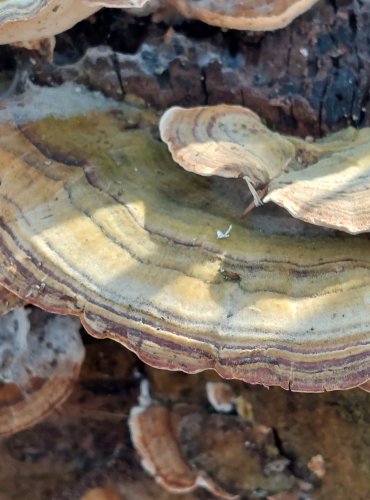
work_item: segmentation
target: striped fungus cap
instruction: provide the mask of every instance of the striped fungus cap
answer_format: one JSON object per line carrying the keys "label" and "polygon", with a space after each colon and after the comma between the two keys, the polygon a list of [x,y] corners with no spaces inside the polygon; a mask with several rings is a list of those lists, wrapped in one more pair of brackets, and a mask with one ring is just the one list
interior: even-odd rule
{"label": "striped fungus cap", "polygon": [[[132,350],[145,362],[156,367],[193,373],[212,368],[223,377],[299,391],[316,392],[357,387],[370,379],[370,264],[369,241],[366,235],[353,236],[298,222],[279,209],[252,212],[248,218],[240,219],[239,215],[244,203],[243,192],[235,179],[219,180],[191,174],[176,166],[163,143],[158,140],[158,120],[153,112],[116,103],[97,94],[67,85],[57,88],[32,88],[16,100],[0,103],[0,283],[28,301],[48,311],[79,316],[87,330],[96,337],[113,339]],[[231,226],[228,237],[219,239],[216,232]]]}

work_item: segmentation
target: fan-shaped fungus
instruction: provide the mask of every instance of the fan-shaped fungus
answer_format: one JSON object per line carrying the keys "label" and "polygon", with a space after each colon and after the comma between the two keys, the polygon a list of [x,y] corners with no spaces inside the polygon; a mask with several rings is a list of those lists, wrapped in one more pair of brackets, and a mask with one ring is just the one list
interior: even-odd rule
{"label": "fan-shaped fungus", "polygon": [[159,127],[162,140],[166,142],[175,161],[187,170],[204,176],[217,175],[224,177],[242,177],[247,183],[255,199],[256,204],[260,204],[255,188],[265,186],[275,177],[283,173],[289,162],[294,158],[295,148],[290,142],[278,134],[272,132],[263,124],[258,116],[248,109],[238,106],[219,105],[207,107],[197,107],[189,109],[174,107],[165,112],[160,121]]}
{"label": "fan-shaped fungus", "polygon": [[154,402],[145,402],[148,404],[141,404],[132,408],[130,414],[128,423],[133,444],[141,459],[142,466],[150,475],[154,476],[155,480],[167,490],[174,493],[187,493],[199,488],[203,488],[210,492],[217,498],[236,500],[239,496],[229,494],[218,485],[203,471],[196,470],[190,466],[182,455],[176,434],[177,434],[178,415],[172,412],[164,405]]}
{"label": "fan-shaped fungus", "polygon": [[354,234],[370,231],[370,127],[359,130],[349,128],[344,131],[329,136],[313,145],[300,144],[301,156],[314,154],[313,164],[304,164],[304,168],[277,177],[269,184],[269,192],[264,201],[272,201],[288,210],[291,215],[307,222],[345,231]]}
{"label": "fan-shaped fungus", "polygon": [[[158,121],[151,112],[127,107],[81,89],[77,100],[73,86],[42,90],[42,107],[35,91],[7,104],[0,117],[0,282],[19,296],[50,311],[78,315],[89,332],[98,337],[109,337],[132,349],[144,361],[156,367],[194,372],[212,368],[226,378],[237,378],[248,382],[314,392],[355,387],[370,379],[370,259],[368,238],[332,233],[294,221],[293,228],[284,214],[276,213],[264,218],[256,211],[246,220],[240,220],[238,210],[242,203],[235,194],[235,187],[190,174],[175,166],[164,145],[151,135]],[[230,238],[218,239],[215,231],[230,226],[234,226]],[[239,280],[225,279],[225,272],[238,274]]]}

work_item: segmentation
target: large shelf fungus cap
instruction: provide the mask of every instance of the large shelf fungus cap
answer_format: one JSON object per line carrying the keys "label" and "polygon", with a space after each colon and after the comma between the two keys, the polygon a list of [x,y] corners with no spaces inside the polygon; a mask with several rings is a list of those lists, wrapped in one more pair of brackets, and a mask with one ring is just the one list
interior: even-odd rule
{"label": "large shelf fungus cap", "polygon": [[226,28],[243,30],[264,31],[276,30],[285,27],[297,17],[312,7],[319,0],[218,0],[169,0],[169,3],[175,7],[183,16],[193,19],[198,19],[208,24]]}
{"label": "large shelf fungus cap", "polygon": [[[368,237],[335,234],[295,221],[282,211],[265,216],[256,211],[242,221],[239,216],[243,203],[235,193],[235,181],[221,182],[187,173],[173,163],[165,145],[157,139],[157,118],[151,112],[122,105],[80,88],[77,95],[72,84],[58,88],[33,88],[25,95],[4,104],[0,115],[0,282],[19,296],[49,311],[79,316],[87,330],[95,336],[114,339],[135,352],[145,362],[157,367],[192,373],[213,368],[223,377],[311,392],[351,388],[365,383],[370,377],[370,259]],[[217,239],[217,231],[233,225],[229,238]]]}
{"label": "large shelf fungus cap", "polygon": [[19,308],[0,318],[0,436],[8,435],[34,425],[62,403],[71,393],[84,357],[84,350],[79,334],[80,322],[75,318],[54,316],[41,311],[34,310],[29,318],[28,312],[24,308]]}

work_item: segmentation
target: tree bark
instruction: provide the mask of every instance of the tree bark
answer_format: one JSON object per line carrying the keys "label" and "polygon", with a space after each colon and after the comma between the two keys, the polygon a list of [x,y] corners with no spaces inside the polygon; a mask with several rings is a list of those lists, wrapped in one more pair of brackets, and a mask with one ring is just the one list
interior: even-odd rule
{"label": "tree bark", "polygon": [[244,105],[259,113],[270,125],[282,132],[294,134],[318,136],[348,126],[365,126],[370,124],[369,82],[370,74],[370,3],[359,0],[327,0],[319,3],[285,29],[264,33],[255,33],[231,30],[225,31],[196,22],[182,21],[172,26],[166,23],[153,23],[150,17],[136,18],[117,11],[101,11],[93,25],[88,21],[82,23],[69,32],[58,37],[55,61],[53,65],[28,63],[29,57],[23,57],[21,65],[27,65],[35,81],[45,84],[56,83],[72,79],[117,98],[132,95],[140,97],[149,105],[162,110],[174,105],[190,106],[223,103]]}

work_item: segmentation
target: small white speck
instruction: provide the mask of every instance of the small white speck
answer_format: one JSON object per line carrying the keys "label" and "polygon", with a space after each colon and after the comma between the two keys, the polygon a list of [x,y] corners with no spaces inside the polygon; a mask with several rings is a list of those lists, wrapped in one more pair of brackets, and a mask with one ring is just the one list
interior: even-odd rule
{"label": "small white speck", "polygon": [[299,51],[302,56],[306,58],[308,57],[309,53],[307,48],[300,48]]}
{"label": "small white speck", "polygon": [[139,405],[142,407],[149,407],[152,401],[150,394],[150,388],[149,381],[146,379],[142,379],[140,385],[140,394],[138,400],[139,398]]}
{"label": "small white speck", "polygon": [[220,231],[222,230],[217,230],[216,233],[218,239],[224,239],[229,237],[232,229],[232,225],[230,225],[226,232]]}
{"label": "small white speck", "polygon": [[263,311],[261,309],[255,306],[249,306],[248,309],[250,309],[252,311],[260,313]]}

